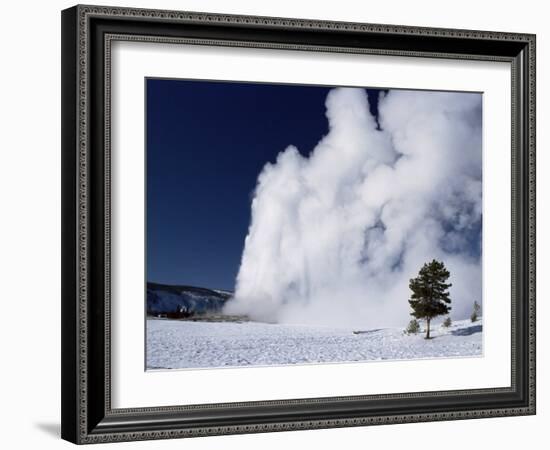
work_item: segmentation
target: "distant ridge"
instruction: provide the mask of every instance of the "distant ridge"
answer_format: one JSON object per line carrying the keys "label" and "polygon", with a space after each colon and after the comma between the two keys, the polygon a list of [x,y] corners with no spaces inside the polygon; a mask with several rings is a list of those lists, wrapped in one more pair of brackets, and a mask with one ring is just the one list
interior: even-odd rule
{"label": "distant ridge", "polygon": [[219,312],[223,307],[228,299],[232,297],[233,293],[227,290],[211,289],[207,288],[183,285],[170,285],[151,282],[147,282],[147,311],[148,315],[160,315],[173,313],[192,314],[198,314],[212,312]]}

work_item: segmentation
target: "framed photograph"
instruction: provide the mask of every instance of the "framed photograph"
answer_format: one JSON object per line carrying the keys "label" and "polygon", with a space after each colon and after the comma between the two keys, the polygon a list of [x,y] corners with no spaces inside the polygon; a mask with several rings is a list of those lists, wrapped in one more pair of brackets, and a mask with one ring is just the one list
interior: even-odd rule
{"label": "framed photograph", "polygon": [[62,12],[62,437],[76,444],[535,414],[535,35],[524,34],[75,5]]}

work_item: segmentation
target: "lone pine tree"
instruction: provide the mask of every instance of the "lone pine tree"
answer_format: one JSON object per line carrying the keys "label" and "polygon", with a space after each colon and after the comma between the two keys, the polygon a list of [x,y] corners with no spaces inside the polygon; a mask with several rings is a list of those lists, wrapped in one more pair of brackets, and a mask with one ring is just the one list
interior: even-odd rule
{"label": "lone pine tree", "polygon": [[427,324],[426,329],[426,339],[430,339],[430,323],[431,319],[439,315],[448,314],[451,309],[448,288],[453,285],[446,282],[450,275],[449,271],[445,267],[443,263],[434,259],[430,262],[424,264],[416,278],[410,279],[409,288],[413,291],[409,303],[414,311],[410,314],[418,319],[425,319]]}

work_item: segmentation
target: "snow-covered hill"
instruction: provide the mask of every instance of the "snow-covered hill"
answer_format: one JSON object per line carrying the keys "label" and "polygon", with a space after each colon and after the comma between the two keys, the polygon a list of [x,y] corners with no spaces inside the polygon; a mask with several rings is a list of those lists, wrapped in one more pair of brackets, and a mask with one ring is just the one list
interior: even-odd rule
{"label": "snow-covered hill", "polygon": [[147,285],[147,313],[150,315],[156,315],[176,312],[182,310],[191,313],[198,313],[215,312],[220,311],[227,300],[231,297],[232,293],[227,291],[188,286],[178,286],[166,285],[149,282]]}
{"label": "snow-covered hill", "polygon": [[340,329],[272,324],[253,322],[234,323],[230,322],[199,322],[175,320],[149,319],[147,323],[147,368],[152,369],[164,369],[264,365],[281,365],[314,363],[417,359],[449,357],[482,356],[482,322],[456,321],[450,328],[444,328],[437,324],[432,328],[432,339],[426,341],[423,334],[407,335],[399,328],[364,330]]}

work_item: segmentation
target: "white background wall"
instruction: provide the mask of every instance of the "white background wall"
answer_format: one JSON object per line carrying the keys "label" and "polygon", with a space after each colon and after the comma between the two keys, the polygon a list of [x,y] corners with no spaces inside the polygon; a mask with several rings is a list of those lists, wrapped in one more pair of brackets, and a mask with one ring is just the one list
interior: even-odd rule
{"label": "white background wall", "polygon": [[[0,320],[0,442],[3,448],[66,448],[71,445],[59,439],[60,403],[60,314],[60,10],[73,5],[71,1],[54,0],[46,2],[11,2],[2,5],[0,92],[1,127],[0,132],[0,189],[1,203],[0,238],[1,309]],[[334,2],[287,0],[254,1],[250,0],[158,0],[112,0],[105,3],[112,5],[339,20],[537,33],[538,63],[538,223],[538,416],[405,425],[202,438],[198,439],[117,444],[118,448],[173,448],[184,445],[187,449],[238,448],[292,449],[307,446],[322,448],[359,448],[383,446],[389,449],[439,447],[447,449],[542,447],[547,431],[543,426],[550,424],[550,396],[547,383],[550,354],[544,343],[550,341],[548,305],[544,304],[549,291],[545,276],[549,269],[545,251],[549,249],[549,213],[542,194],[550,188],[550,177],[543,177],[549,166],[547,149],[550,144],[545,124],[549,121],[550,93],[546,81],[550,75],[548,55],[550,36],[544,2],[534,0],[486,2],[467,0],[449,2],[418,0],[387,0],[380,2],[341,0]]]}

